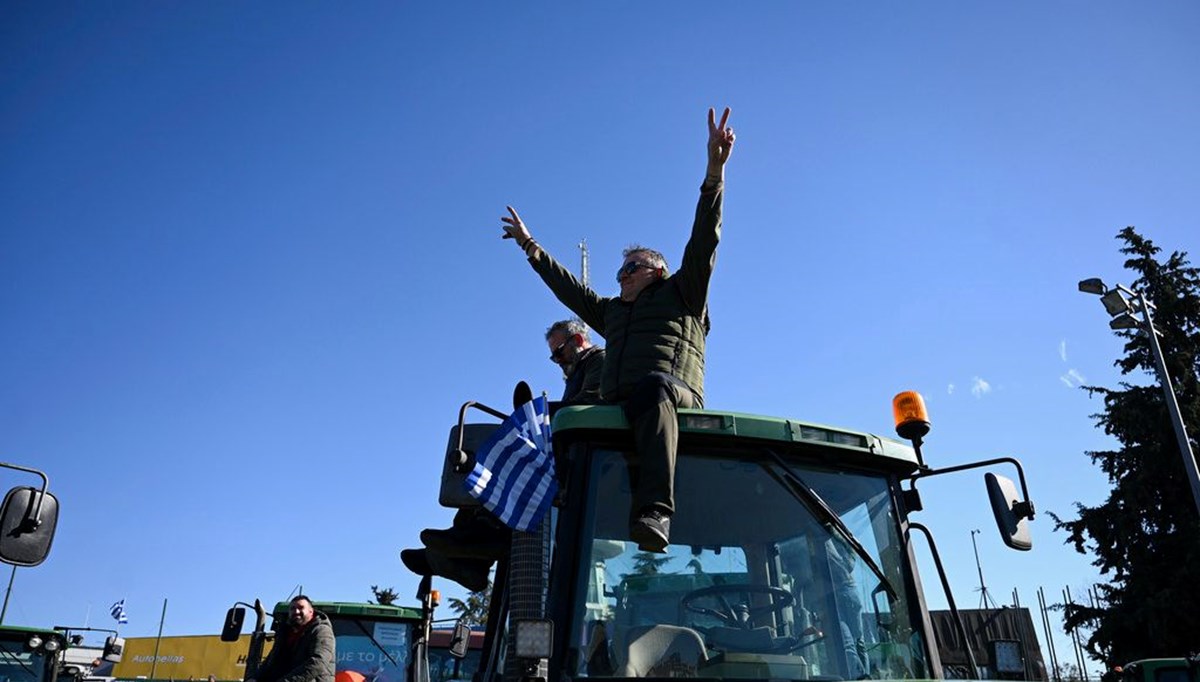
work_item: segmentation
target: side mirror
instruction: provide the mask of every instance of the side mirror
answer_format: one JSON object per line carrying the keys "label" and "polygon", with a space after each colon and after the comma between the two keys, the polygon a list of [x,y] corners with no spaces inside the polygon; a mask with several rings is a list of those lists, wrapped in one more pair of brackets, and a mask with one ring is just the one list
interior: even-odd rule
{"label": "side mirror", "polygon": [[[15,487],[8,492],[0,509],[0,561],[16,566],[30,567],[40,565],[48,555],[55,532],[58,515],[58,500],[51,494],[32,487]],[[40,523],[37,522],[40,501]]]}
{"label": "side mirror", "polygon": [[115,663],[120,663],[125,643],[125,639],[116,635],[107,637],[101,658],[105,661]]}
{"label": "side mirror", "polygon": [[1026,510],[1030,508],[1029,504],[1021,501],[1015,485],[1012,480],[989,472],[985,474],[985,481],[994,516],[1003,541],[1009,547],[1023,552],[1032,549],[1032,539],[1028,526],[1028,514]]}
{"label": "side mirror", "polygon": [[462,431],[462,448],[458,449],[459,429],[457,425],[451,429],[444,462],[439,497],[439,505],[451,508],[471,508],[480,506],[479,501],[470,495],[465,488],[465,482],[475,465],[475,453],[487,440],[498,427],[498,423],[484,424],[465,424]]}
{"label": "side mirror", "polygon": [[228,610],[220,637],[221,641],[226,642],[236,642],[240,637],[244,623],[246,614],[246,609],[242,607],[233,607]]}
{"label": "side mirror", "polygon": [[470,644],[471,629],[462,618],[456,622],[448,653],[453,657],[459,659],[465,658]]}

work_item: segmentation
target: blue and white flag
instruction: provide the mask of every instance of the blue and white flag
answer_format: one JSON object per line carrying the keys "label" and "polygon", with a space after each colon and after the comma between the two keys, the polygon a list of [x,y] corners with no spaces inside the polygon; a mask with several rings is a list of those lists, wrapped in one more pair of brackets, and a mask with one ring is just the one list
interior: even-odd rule
{"label": "blue and white flag", "polygon": [[111,616],[120,624],[126,624],[128,620],[124,605],[124,598],[111,606],[110,611]]}
{"label": "blue and white flag", "polygon": [[543,395],[519,407],[478,450],[475,467],[465,480],[467,491],[507,525],[517,530],[530,531],[536,528],[550,506],[558,490],[554,467],[547,400]]}

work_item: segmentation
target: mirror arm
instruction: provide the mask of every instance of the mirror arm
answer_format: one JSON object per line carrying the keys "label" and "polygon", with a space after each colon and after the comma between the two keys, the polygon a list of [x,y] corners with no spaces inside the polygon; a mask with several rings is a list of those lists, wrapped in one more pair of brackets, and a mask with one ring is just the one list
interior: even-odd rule
{"label": "mirror arm", "polygon": [[[469,459],[464,450],[465,423],[466,413],[468,409],[473,407],[497,418],[503,422],[511,416],[481,403],[474,401],[467,401],[460,407],[458,419],[458,432],[456,449],[450,454],[454,460],[454,470],[459,473],[464,473]],[[420,591],[417,596],[420,598]]]}
{"label": "mirror arm", "polygon": [[996,464],[1009,463],[1016,468],[1021,489],[1024,500],[1016,502],[1013,506],[1013,512],[1019,518],[1033,519],[1035,514],[1035,507],[1029,496],[1022,464],[1017,459],[1009,457],[1001,457],[992,459],[938,469],[922,469],[907,478],[910,483],[910,490],[915,490],[917,479],[944,474],[985,467]]}
{"label": "mirror arm", "polygon": [[41,516],[42,508],[48,489],[48,478],[46,474],[38,470],[8,463],[0,462],[0,467],[8,468],[38,475],[42,480],[42,487],[37,506],[32,519],[30,519],[33,525],[32,530],[36,530],[41,524]]}
{"label": "mirror arm", "polygon": [[460,428],[464,424],[466,411],[470,408],[474,408],[489,414],[503,421],[510,416],[486,405],[475,401],[469,401],[460,406],[459,419],[459,424]]}
{"label": "mirror arm", "polygon": [[255,631],[260,632],[264,631],[266,613],[260,599],[256,599],[254,604],[241,601],[235,601],[233,607],[242,606],[251,609],[255,612],[256,620]]}

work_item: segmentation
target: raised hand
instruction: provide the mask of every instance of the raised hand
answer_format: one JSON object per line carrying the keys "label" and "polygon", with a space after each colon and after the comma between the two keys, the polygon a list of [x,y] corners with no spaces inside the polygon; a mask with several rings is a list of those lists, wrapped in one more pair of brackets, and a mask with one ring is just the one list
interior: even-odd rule
{"label": "raised hand", "polygon": [[726,125],[731,112],[730,108],[726,107],[718,125],[715,121],[715,110],[710,108],[708,112],[709,137],[708,142],[708,163],[710,172],[720,168],[726,163],[730,155],[736,138],[732,128]]}
{"label": "raised hand", "polygon": [[505,216],[500,219],[504,223],[502,227],[504,231],[502,238],[507,239],[511,238],[516,240],[517,244],[523,248],[528,242],[532,238],[528,230],[518,214],[511,206],[505,206],[511,217]]}

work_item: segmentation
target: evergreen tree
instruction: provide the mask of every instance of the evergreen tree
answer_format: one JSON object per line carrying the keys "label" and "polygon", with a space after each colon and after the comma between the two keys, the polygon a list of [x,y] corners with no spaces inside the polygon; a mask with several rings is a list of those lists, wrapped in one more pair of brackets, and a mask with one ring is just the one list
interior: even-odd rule
{"label": "evergreen tree", "polygon": [[673,560],[673,557],[647,552],[637,552],[632,558],[634,563],[632,573],[622,574],[622,577],[655,575],[663,572],[661,569],[669,562]]}
{"label": "evergreen tree", "polygon": [[393,605],[399,597],[398,593],[391,587],[385,588],[380,588],[376,585],[372,585],[370,588],[374,597],[373,603],[381,605]]}
{"label": "evergreen tree", "polygon": [[[1139,376],[1141,383],[1120,382],[1119,388],[1085,387],[1091,395],[1103,397],[1104,411],[1093,416],[1100,427],[1117,441],[1118,449],[1086,453],[1107,475],[1113,488],[1105,501],[1094,507],[1076,503],[1077,518],[1067,521],[1055,515],[1056,528],[1069,531],[1068,541],[1081,553],[1094,555],[1093,563],[1110,582],[1098,586],[1100,605],[1069,605],[1066,612],[1066,630],[1088,634],[1086,648],[1112,666],[1145,657],[1180,656],[1200,649],[1200,522],[1156,371],[1149,338],[1137,329],[1115,332],[1126,340],[1123,357],[1114,362],[1124,376]],[[1157,259],[1161,250],[1129,226],[1119,233],[1126,267],[1139,275],[1131,287],[1144,293],[1150,302],[1163,353],[1194,452],[1200,428],[1200,398],[1197,375],[1200,365],[1200,272],[1189,264],[1186,253],[1174,252],[1164,261]]]}

